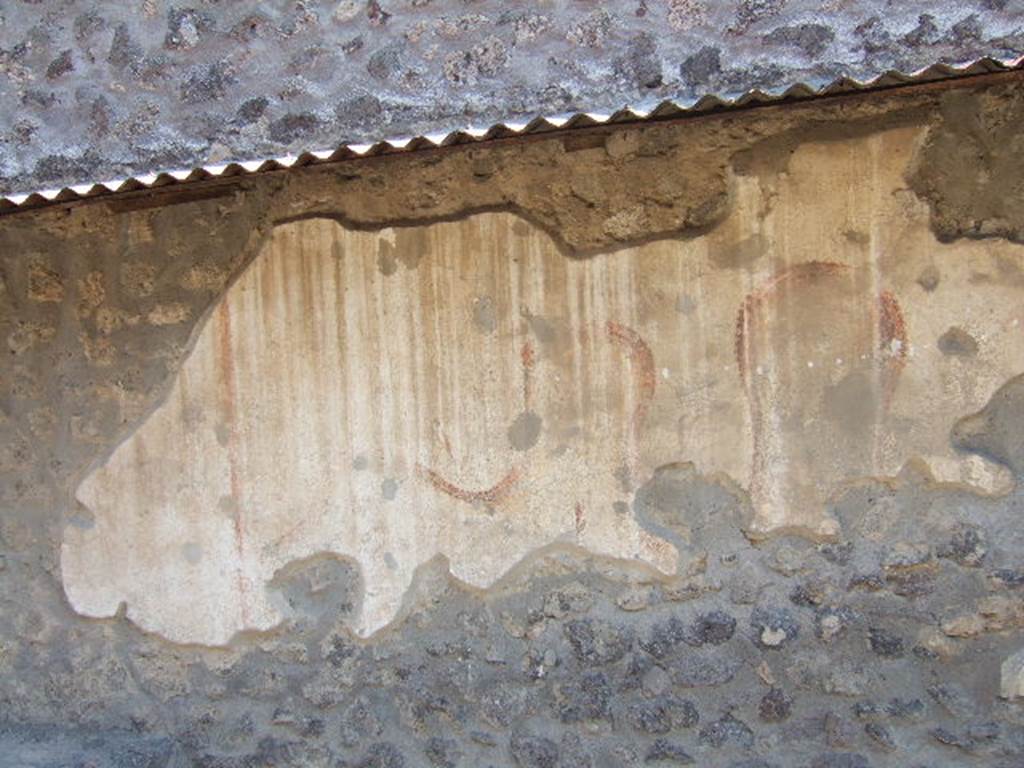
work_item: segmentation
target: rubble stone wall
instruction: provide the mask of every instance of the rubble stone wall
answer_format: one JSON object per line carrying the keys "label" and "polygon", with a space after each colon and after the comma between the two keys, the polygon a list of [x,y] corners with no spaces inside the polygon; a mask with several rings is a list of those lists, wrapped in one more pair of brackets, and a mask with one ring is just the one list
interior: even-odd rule
{"label": "rubble stone wall", "polygon": [[870,79],[892,68],[908,73],[940,62],[963,63],[985,56],[1011,59],[1024,54],[1024,7],[1016,0],[961,0],[957,2],[869,0],[568,0],[510,3],[503,0],[198,0],[191,2],[96,0],[13,0],[0,7],[0,191],[20,193],[231,161],[260,159],[363,142],[490,125],[499,121],[579,111],[610,111],[675,99],[688,103],[710,93],[735,96],[756,88],[781,92],[798,81],[819,87],[842,76]]}

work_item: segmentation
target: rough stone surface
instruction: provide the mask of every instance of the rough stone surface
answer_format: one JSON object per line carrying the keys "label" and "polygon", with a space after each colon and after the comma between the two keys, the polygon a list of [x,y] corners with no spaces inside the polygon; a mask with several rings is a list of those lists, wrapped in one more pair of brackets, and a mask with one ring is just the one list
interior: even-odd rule
{"label": "rough stone surface", "polygon": [[[934,136],[953,130],[944,107],[968,96],[954,88],[610,132],[586,148],[560,139],[424,158],[396,158],[214,186],[193,200],[146,195],[0,218],[0,706],[0,757],[17,766],[350,766],[794,766],[1018,766],[1024,759],[1022,699],[998,696],[1015,674],[1024,637],[1023,492],[1024,361],[1019,360],[1021,246],[1000,235],[939,241],[931,204],[904,184]],[[663,366],[647,416],[654,432],[632,471],[618,471],[610,510],[672,545],[681,563],[675,574],[652,574],[578,544],[541,551],[485,590],[452,576],[459,558],[432,559],[415,573],[398,620],[365,640],[353,631],[378,577],[353,554],[322,549],[278,566],[259,588],[277,613],[274,627],[241,630],[221,644],[175,643],[139,628],[132,598],[117,595],[103,617],[85,618],[67,600],[77,580],[62,568],[61,549],[90,539],[118,513],[153,540],[172,542],[178,529],[166,516],[111,484],[109,509],[83,503],[78,490],[153,425],[219,316],[284,237],[306,235],[278,253],[294,271],[247,298],[272,300],[279,285],[291,286],[298,307],[324,307],[329,280],[309,282],[296,265],[309,258],[341,270],[355,253],[374,282],[422,275],[424,296],[437,285],[452,291],[452,338],[532,339],[536,358],[514,343],[510,370],[558,371],[574,325],[532,305],[508,329],[505,298],[455,290],[472,270],[439,270],[431,240],[473,231],[524,239],[547,265],[636,279],[594,280],[593,297],[628,299],[655,360],[716,361],[692,387],[675,361]],[[750,445],[739,450],[747,391],[737,373],[736,316],[769,317],[744,297],[789,266],[823,259],[868,266],[899,303],[911,351],[891,393],[894,440],[872,444],[891,464],[856,457],[834,476],[819,456],[850,458],[832,443],[861,423],[823,405],[807,429],[780,423],[787,442],[807,435],[796,458],[829,488],[795,527],[792,509],[757,531],[767,501],[751,483]],[[216,537],[200,536],[160,550],[110,586],[118,590],[222,556]],[[876,302],[881,286],[819,270],[808,281],[868,297],[868,359],[879,339],[898,340],[891,301]],[[369,452],[331,457],[333,475],[367,477],[377,496],[397,504],[417,478],[385,472]],[[538,406],[542,435],[522,451],[509,444],[508,423],[494,426],[490,449],[524,457],[546,448],[552,410]],[[880,391],[818,379],[799,355],[802,391],[821,384],[816,402]],[[173,46],[200,45],[207,28],[200,8],[176,21]],[[976,355],[943,354],[938,341],[955,324],[977,341]],[[1010,84],[968,94],[985,108],[1016,98]],[[229,492],[222,507],[198,510],[203,525],[221,525],[237,511]],[[799,313],[783,326],[796,353],[807,351]],[[169,466],[201,460],[180,443],[162,454]],[[982,163],[977,182],[990,200],[1001,177]],[[207,425],[215,445],[237,438],[227,425]],[[841,331],[812,318],[821,338],[847,343]],[[409,549],[382,557],[383,569],[405,567]],[[646,284],[628,267],[641,254],[654,282]],[[999,123],[980,120],[982,140],[998,141]],[[310,313],[288,317],[293,329],[317,328]],[[800,293],[788,285],[778,305],[800,308]],[[120,556],[90,561],[98,574],[123,562]],[[714,214],[690,219],[683,211],[709,201]],[[324,232],[334,232],[349,249],[322,248]],[[725,447],[715,455],[701,442],[718,433]],[[526,254],[507,248],[507,276]],[[280,489],[302,489],[294,475],[281,472]],[[222,407],[203,398],[194,420]],[[102,538],[115,553],[128,531]],[[710,163],[723,186],[700,181]],[[773,4],[750,3],[750,14],[772,13]],[[711,427],[695,427],[693,413],[707,413]],[[396,9],[373,10],[378,25]],[[927,438],[906,442],[924,422]],[[707,160],[694,167],[683,148]],[[233,584],[231,571],[208,583]],[[259,511],[273,523],[276,503]]]}
{"label": "rough stone surface", "polygon": [[[1000,236],[1024,243],[1024,187],[1013,182],[1024,172],[1024,138],[1016,128],[1024,118],[1024,93],[1018,91],[1009,98],[993,102],[984,94],[961,94],[959,98],[949,98],[943,106],[946,116],[943,127],[930,135],[910,180],[915,191],[930,203],[936,233],[943,239],[965,236],[976,237]],[[975,353],[975,341],[960,328],[952,327],[940,342],[947,354],[965,356]],[[981,179],[976,172],[979,164],[997,174],[997,179]]]}
{"label": "rough stone surface", "polygon": [[1024,651],[1019,651],[1004,661],[1001,668],[1000,691],[1000,696],[1006,699],[1019,699],[1024,698]]}
{"label": "rough stone surface", "polygon": [[690,100],[710,92],[735,94],[754,88],[783,90],[797,80],[820,85],[846,74],[865,79],[891,68],[909,71],[938,62],[963,62],[984,55],[1011,57],[1024,53],[1024,8],[1017,2],[970,0],[953,5],[928,2],[769,0],[635,0],[514,5],[496,0],[310,0],[273,4],[253,2],[129,3],[100,0],[41,2],[5,2],[0,18],[0,191],[25,191],[219,162],[276,156],[299,150],[490,123],[503,119],[580,110],[609,110],[671,98]]}

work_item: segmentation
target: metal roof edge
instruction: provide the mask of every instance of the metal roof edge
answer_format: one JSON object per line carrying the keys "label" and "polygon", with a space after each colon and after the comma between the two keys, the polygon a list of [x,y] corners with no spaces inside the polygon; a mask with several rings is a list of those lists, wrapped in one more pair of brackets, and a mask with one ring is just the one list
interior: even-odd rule
{"label": "metal roof edge", "polygon": [[907,73],[891,69],[867,80],[857,80],[844,75],[819,88],[800,82],[767,91],[755,88],[734,96],[708,94],[687,102],[669,99],[650,106],[625,106],[611,113],[585,112],[537,116],[529,120],[500,121],[486,127],[458,127],[445,132],[433,132],[410,137],[388,138],[369,143],[344,143],[332,149],[306,150],[299,154],[210,164],[193,168],[160,170],[125,178],[0,195],[0,214],[42,207],[58,203],[110,197],[129,192],[185,185],[212,179],[258,175],[265,172],[390,154],[407,153],[456,145],[488,143],[496,140],[590,127],[629,124],[788,102],[799,102],[852,93],[900,87],[1024,69],[1024,56],[1008,59],[987,56],[958,64],[938,63]]}

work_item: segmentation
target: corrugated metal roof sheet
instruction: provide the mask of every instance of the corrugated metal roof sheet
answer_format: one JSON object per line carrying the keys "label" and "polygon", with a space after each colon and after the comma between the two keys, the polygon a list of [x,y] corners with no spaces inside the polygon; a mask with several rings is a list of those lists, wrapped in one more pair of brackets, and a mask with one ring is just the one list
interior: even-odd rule
{"label": "corrugated metal roof sheet", "polygon": [[0,213],[44,206],[50,204],[111,196],[135,191],[196,183],[212,179],[251,175],[279,170],[376,156],[474,143],[588,127],[632,123],[681,117],[740,108],[814,99],[862,91],[877,90],[1024,69],[1023,57],[1006,60],[986,57],[962,64],[937,64],[909,73],[891,70],[864,82],[844,76],[819,89],[800,82],[778,91],[751,90],[733,98],[708,95],[687,104],[667,99],[650,108],[626,107],[613,113],[580,112],[571,114],[536,117],[526,122],[500,122],[487,127],[469,127],[405,138],[383,139],[374,143],[344,144],[332,149],[306,151],[302,154],[207,165],[190,169],[166,170],[125,178],[0,196]]}

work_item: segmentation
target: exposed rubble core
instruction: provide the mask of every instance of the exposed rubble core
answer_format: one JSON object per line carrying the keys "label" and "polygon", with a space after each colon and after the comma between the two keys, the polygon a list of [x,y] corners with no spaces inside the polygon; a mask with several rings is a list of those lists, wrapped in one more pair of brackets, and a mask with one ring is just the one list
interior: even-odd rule
{"label": "exposed rubble core", "polygon": [[[943,103],[944,120],[941,127],[930,135],[910,181],[915,191],[931,204],[935,231],[944,239],[959,237],[1004,237],[1024,243],[1024,187],[1017,182],[1024,170],[1024,139],[1019,128],[1024,116],[1024,95],[1019,91],[994,101],[985,94],[952,93]],[[988,179],[978,171],[979,166],[996,177]]]}
{"label": "exposed rubble core", "polygon": [[[0,225],[0,765],[396,768],[466,766],[551,768],[698,764],[750,768],[971,765],[1009,768],[1024,762],[1024,532],[1019,519],[1024,500],[1024,395],[1018,274],[1022,248],[1012,230],[946,231],[941,199],[980,209],[1018,193],[990,152],[969,179],[929,172],[964,103],[979,105],[971,136],[981,146],[1003,146],[1021,85],[1013,79],[981,88],[946,88],[589,133],[584,143],[566,137],[304,170],[200,188],[193,200],[152,194],[6,216]],[[580,273],[658,275],[665,259],[676,259],[681,271],[652,285],[593,279],[581,296],[613,295],[637,314],[588,341],[552,313],[505,314],[512,304],[495,293],[451,305],[467,338],[532,340],[514,346],[515,398],[529,390],[532,405],[493,433],[500,449],[525,462],[548,445],[553,416],[539,377],[570,365],[567,351],[589,342],[605,350],[635,392],[646,393],[648,358],[657,381],[644,413],[650,436],[617,474],[613,513],[629,518],[679,553],[678,571],[656,576],[578,545],[532,552],[485,589],[457,580],[457,551],[419,563],[397,620],[365,640],[354,631],[375,578],[353,554],[323,550],[288,560],[261,585],[280,622],[265,630],[246,629],[217,644],[175,643],[139,627],[126,597],[100,619],[73,610],[60,548],[102,530],[110,511],[82,504],[79,489],[156,420],[221,310],[276,253],[298,306],[320,306],[315,286],[286,268],[301,257],[330,264],[363,253],[373,286],[411,278],[483,279],[457,260],[456,235],[477,227],[498,243],[501,232],[530,243],[465,258],[485,270],[543,250],[542,264]],[[813,501],[764,519],[772,488],[810,487],[775,471],[759,486],[732,465],[710,463],[693,436],[721,435],[744,472],[757,473],[736,424],[763,425],[762,449],[812,471]],[[811,410],[800,410],[794,360],[809,378],[823,374],[800,357],[817,346],[863,349],[864,368],[820,388]],[[690,344],[722,372],[701,389],[661,363]],[[187,566],[203,562],[211,541],[199,539],[138,564],[138,582],[168,554]],[[184,13],[169,40],[181,47],[205,34],[202,15]],[[481,484],[455,498],[491,516],[501,500]],[[374,487],[383,503],[398,503],[408,487],[390,474]],[[154,509],[138,509],[156,542],[169,540]],[[605,26],[597,15],[577,31],[581,42],[600,41]],[[337,467],[342,474],[377,471],[369,453]],[[770,423],[778,402],[811,421]],[[687,413],[717,414],[719,430],[695,428]],[[886,471],[829,474],[840,461]],[[1017,206],[968,215],[1012,221]],[[319,251],[326,232],[348,250]],[[746,24],[772,4],[750,2]],[[643,399],[622,397],[629,420]],[[183,445],[173,461],[200,460]]]}

